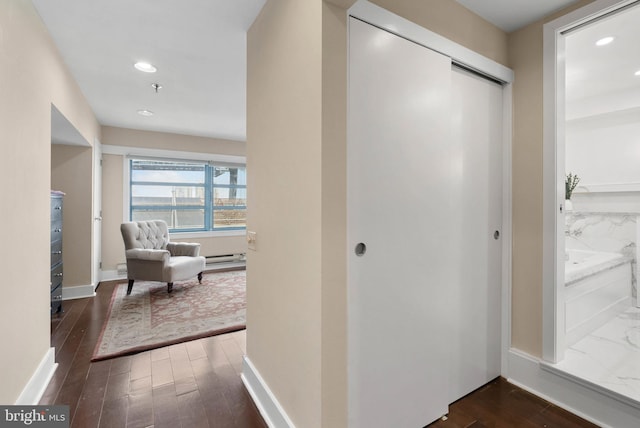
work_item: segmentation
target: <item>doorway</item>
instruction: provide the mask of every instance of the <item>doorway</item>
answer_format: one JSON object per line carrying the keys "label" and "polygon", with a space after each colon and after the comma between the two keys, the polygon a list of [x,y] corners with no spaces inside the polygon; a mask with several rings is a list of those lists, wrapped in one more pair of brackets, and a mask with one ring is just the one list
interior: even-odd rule
{"label": "doorway", "polygon": [[93,147],[93,208],[92,212],[93,216],[92,245],[92,284],[95,290],[98,286],[101,280],[102,263],[101,261],[102,231],[102,147],[100,141],[96,138]]}
{"label": "doorway", "polygon": [[[63,114],[52,104],[51,109],[51,188],[65,193],[63,215],[62,240],[62,257],[64,264],[62,296],[63,300],[93,296],[95,287],[92,281],[94,251],[92,246],[93,234],[93,185],[94,163],[92,146]],[[78,177],[89,177],[86,180]]]}
{"label": "doorway", "polygon": [[[640,161],[640,143],[634,136],[640,132],[640,57],[634,45],[640,36],[637,23],[640,19],[640,6],[638,1],[599,1],[545,26],[545,57],[548,61],[545,79],[545,92],[554,103],[545,105],[545,144],[547,155],[545,159],[545,198],[547,214],[554,222],[545,225],[545,296],[544,359],[554,363],[553,368],[590,384],[624,400],[640,404],[640,388],[636,380],[640,366],[640,311],[637,307],[638,220],[640,216],[640,174],[637,167]],[[549,88],[555,82],[558,90]],[[549,54],[553,47],[558,52]]]}

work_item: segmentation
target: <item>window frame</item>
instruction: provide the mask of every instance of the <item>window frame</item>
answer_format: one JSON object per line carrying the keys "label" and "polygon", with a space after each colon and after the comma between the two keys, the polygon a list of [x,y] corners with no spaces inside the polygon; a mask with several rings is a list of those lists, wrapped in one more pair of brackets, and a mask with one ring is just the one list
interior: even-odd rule
{"label": "window frame", "polygon": [[[108,154],[123,155],[123,208],[122,212],[124,222],[131,221],[131,176],[130,163],[131,159],[140,160],[150,160],[175,162],[198,163],[212,165],[212,169],[216,166],[245,168],[246,174],[246,160],[245,156],[227,155],[219,155],[200,153],[180,152],[164,150],[140,149],[135,152],[129,152],[127,147],[117,146],[110,146]],[[242,236],[246,235],[246,224],[244,227],[212,228],[207,230],[198,228],[188,229],[170,229],[170,233],[180,238],[198,238],[209,237]],[[248,185],[244,184],[236,187],[246,189]],[[208,193],[213,194],[213,188],[209,188]],[[205,223],[208,215],[205,209]],[[213,224],[213,216],[209,221]],[[209,215],[213,215],[212,209]],[[207,193],[207,187],[204,192]]]}
{"label": "window frame", "polygon": [[[200,162],[177,159],[147,159],[133,156],[128,158],[129,182],[129,221],[133,221],[134,210],[161,211],[203,211],[203,227],[182,228],[178,229],[169,227],[169,233],[198,232],[212,232],[236,230],[246,230],[246,226],[216,227],[216,212],[242,209],[246,210],[246,205],[239,205],[221,206],[215,205],[215,189],[227,189],[246,190],[246,184],[216,184],[215,175],[216,170],[220,168],[244,168],[246,177],[246,166],[234,165],[233,166],[216,162]],[[168,186],[177,187],[181,186],[199,188],[203,188],[204,205],[134,205],[132,192],[133,186]],[[202,182],[147,181],[133,181],[132,176],[134,162],[145,162],[150,162],[154,161],[178,164],[193,165],[202,165],[204,176]]]}

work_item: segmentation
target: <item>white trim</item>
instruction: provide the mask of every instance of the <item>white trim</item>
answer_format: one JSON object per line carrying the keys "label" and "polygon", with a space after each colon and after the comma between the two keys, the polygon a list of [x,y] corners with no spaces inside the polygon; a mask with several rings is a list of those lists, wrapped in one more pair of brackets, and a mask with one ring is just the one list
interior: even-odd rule
{"label": "white trim", "polygon": [[101,270],[100,279],[101,282],[106,281],[119,280],[123,280],[127,279],[127,277],[126,273],[119,273],[117,269],[113,270]]}
{"label": "white trim", "polygon": [[514,74],[512,70],[469,49],[452,41],[417,24],[390,12],[385,9],[373,4],[366,0],[359,0],[347,11],[349,15],[428,48],[451,58],[454,63],[460,64],[504,83],[512,83]]}
{"label": "white trim", "polygon": [[511,383],[548,401],[584,419],[604,428],[629,427],[635,427],[640,426],[640,410],[635,406],[630,406],[628,401],[615,398],[612,394],[604,394],[602,389],[594,385],[587,386],[584,382],[564,376],[560,376],[549,364],[542,362],[538,359],[513,348],[509,353],[509,371],[507,380]]}
{"label": "white trim", "polygon": [[564,225],[564,213],[560,211],[564,203],[564,133],[565,121],[556,119],[565,117],[564,93],[564,37],[562,33],[634,2],[638,0],[598,0],[544,25],[543,46],[543,118],[544,122],[543,165],[543,291],[543,359],[550,362],[557,362],[563,358],[564,348],[564,288],[563,271],[564,262],[560,260],[564,251],[564,228],[557,225]]}
{"label": "white trim", "polygon": [[635,182],[633,183],[614,183],[584,184],[580,184],[573,192],[574,194],[601,193],[629,192],[636,192],[640,191],[640,183]]}
{"label": "white trim", "polygon": [[91,243],[91,257],[92,261],[91,280],[94,284],[98,284],[100,280],[101,247],[102,227],[102,150],[101,142],[98,138],[94,138],[93,152],[92,199],[92,223],[91,232],[92,236]]}
{"label": "white trim", "polygon": [[220,162],[244,165],[246,164],[246,157],[244,156],[196,152],[192,152],[146,148],[111,145],[102,145],[102,153],[105,154],[127,156],[132,157],[136,156],[187,160],[202,161]]}
{"label": "white trim", "polygon": [[502,265],[501,324],[501,372],[506,372],[508,367],[508,353],[511,346],[511,330],[512,272],[512,250],[513,246],[512,237],[512,116],[513,101],[512,96],[512,83],[503,84],[503,141],[502,154],[503,160],[502,164],[503,188],[502,202],[503,206],[502,217]]}
{"label": "white trim", "polygon": [[[205,271],[214,271],[224,269],[246,268],[246,261],[232,261],[230,262],[219,262],[207,263],[205,266]],[[112,270],[100,270],[100,281],[103,282],[103,281],[126,280],[127,276],[126,270],[125,272],[120,272],[116,269]],[[88,295],[83,297],[89,297]],[[64,287],[63,290],[64,293]]]}
{"label": "white trim", "polygon": [[[130,181],[129,160],[126,155],[122,157],[123,181],[123,189],[122,193],[123,197],[123,201],[122,208],[123,206],[122,217],[122,222],[126,222],[130,221],[129,215],[130,209]],[[104,153],[104,145],[103,148],[103,155]]]}
{"label": "white trim", "polygon": [[554,364],[547,363],[543,361],[540,361],[540,369],[556,375],[567,380],[582,386],[598,393],[606,396],[623,403],[635,409],[640,410],[640,403],[637,401],[624,395],[608,389],[565,371],[557,368]]}
{"label": "white trim", "polygon": [[562,134],[557,131],[555,118],[559,110],[564,112],[564,104],[556,105],[556,85],[564,86],[564,80],[556,75],[555,61],[557,57],[555,33],[547,23],[544,27],[543,40],[543,101],[544,105],[543,116],[543,231],[543,302],[543,336],[542,357],[547,361],[556,362],[562,359],[564,350],[564,335],[563,330],[564,312],[563,299],[556,293],[564,287],[556,287],[558,233],[557,224],[562,224],[558,218],[559,208],[563,201],[558,201],[558,197],[562,194],[558,186],[560,179],[558,175],[558,164],[555,137]]}
{"label": "white trim", "polygon": [[76,286],[63,286],[62,291],[62,299],[63,301],[90,297],[94,297],[96,295],[95,290],[97,283],[94,285],[92,284]]}
{"label": "white trim", "polygon": [[295,426],[286,413],[266,383],[246,354],[243,358],[243,368],[241,376],[242,381],[265,421],[270,428],[295,428]]}
{"label": "white trim", "polygon": [[58,365],[55,361],[55,348],[52,347],[48,349],[41,361],[15,403],[15,405],[37,405],[42,397]]}

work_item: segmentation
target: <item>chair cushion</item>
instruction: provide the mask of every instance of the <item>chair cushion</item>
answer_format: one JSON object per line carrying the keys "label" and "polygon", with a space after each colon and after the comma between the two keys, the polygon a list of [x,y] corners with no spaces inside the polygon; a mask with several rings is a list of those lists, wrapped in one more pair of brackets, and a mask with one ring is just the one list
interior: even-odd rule
{"label": "chair cushion", "polygon": [[165,267],[164,273],[165,277],[165,282],[172,282],[189,279],[195,276],[204,270],[205,266],[205,258],[201,256],[194,257],[188,256],[176,256],[170,258],[169,261]]}
{"label": "chair cushion", "polygon": [[199,256],[200,244],[198,243],[172,242],[171,242],[167,242],[167,249],[171,254],[171,256]]}

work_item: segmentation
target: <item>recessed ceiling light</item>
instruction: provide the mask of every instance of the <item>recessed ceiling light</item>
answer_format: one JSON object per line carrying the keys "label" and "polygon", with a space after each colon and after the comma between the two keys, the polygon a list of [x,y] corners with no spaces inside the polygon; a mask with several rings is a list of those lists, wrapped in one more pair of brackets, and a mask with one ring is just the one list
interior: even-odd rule
{"label": "recessed ceiling light", "polygon": [[609,37],[606,37],[599,39],[596,43],[597,46],[604,46],[610,44],[615,38],[611,36],[607,36]]}
{"label": "recessed ceiling light", "polygon": [[636,76],[640,76],[640,70],[639,70],[635,72],[634,75]]}
{"label": "recessed ceiling light", "polygon": [[138,62],[134,64],[134,66],[137,70],[148,73],[155,73],[157,70],[157,68],[151,64],[146,62]]}
{"label": "recessed ceiling light", "polygon": [[140,110],[138,110],[137,113],[142,116],[149,117],[154,115],[154,113],[152,111],[144,109]]}

